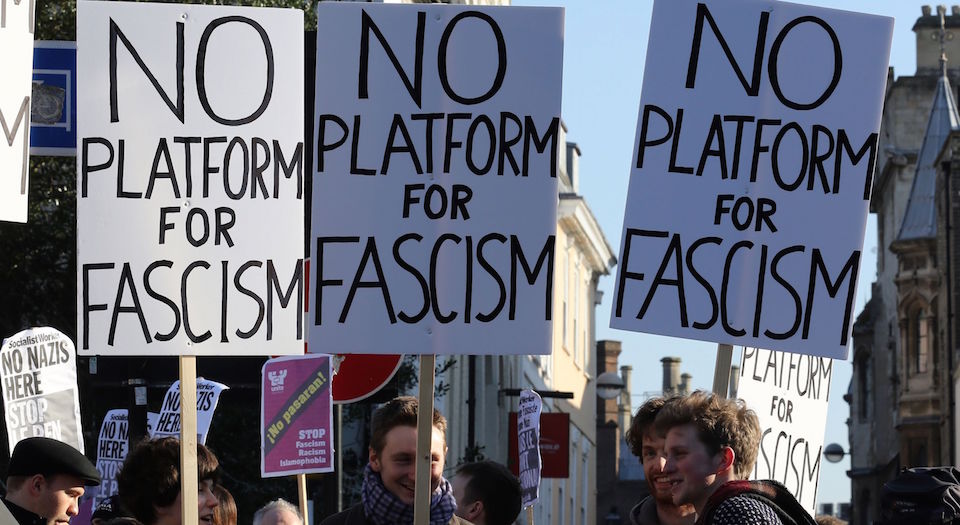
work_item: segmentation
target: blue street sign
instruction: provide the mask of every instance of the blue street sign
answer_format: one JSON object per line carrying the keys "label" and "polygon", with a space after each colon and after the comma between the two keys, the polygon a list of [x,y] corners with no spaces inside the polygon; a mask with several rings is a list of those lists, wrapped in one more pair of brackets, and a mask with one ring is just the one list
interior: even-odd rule
{"label": "blue street sign", "polygon": [[34,62],[30,138],[30,155],[75,156],[77,136],[76,127],[76,42],[60,41],[35,41],[34,46]]}

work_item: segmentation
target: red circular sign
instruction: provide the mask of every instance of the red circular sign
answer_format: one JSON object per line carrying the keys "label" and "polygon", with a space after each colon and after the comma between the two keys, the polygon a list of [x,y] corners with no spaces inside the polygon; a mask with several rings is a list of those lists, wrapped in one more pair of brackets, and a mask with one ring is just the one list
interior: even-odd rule
{"label": "red circular sign", "polygon": [[332,396],[335,404],[345,404],[362,400],[372,395],[381,389],[394,375],[399,368],[402,360],[402,355],[345,354],[341,356],[335,356],[334,360],[341,359],[337,373],[333,375],[332,386]]}

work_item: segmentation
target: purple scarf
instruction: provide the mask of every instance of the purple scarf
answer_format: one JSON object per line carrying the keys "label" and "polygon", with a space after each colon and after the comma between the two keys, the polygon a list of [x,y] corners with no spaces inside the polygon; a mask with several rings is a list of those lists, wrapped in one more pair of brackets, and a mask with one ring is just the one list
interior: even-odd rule
{"label": "purple scarf", "polygon": [[[361,497],[365,515],[368,520],[378,525],[413,525],[414,507],[406,504],[384,487],[380,473],[373,471],[369,464],[365,467],[361,493]],[[452,492],[452,486],[446,479],[441,477],[440,484],[431,496],[430,505],[430,525],[447,525],[453,517],[456,506],[456,501]]]}

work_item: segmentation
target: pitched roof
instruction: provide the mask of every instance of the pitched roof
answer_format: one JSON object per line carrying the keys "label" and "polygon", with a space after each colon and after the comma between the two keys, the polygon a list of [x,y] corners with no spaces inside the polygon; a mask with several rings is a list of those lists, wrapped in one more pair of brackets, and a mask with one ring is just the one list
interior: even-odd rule
{"label": "pitched roof", "polygon": [[938,82],[933,104],[916,166],[916,170],[910,195],[897,240],[909,240],[935,237],[937,232],[936,215],[936,159],[945,141],[951,132],[960,130],[960,117],[950,84],[945,74],[941,74]]}

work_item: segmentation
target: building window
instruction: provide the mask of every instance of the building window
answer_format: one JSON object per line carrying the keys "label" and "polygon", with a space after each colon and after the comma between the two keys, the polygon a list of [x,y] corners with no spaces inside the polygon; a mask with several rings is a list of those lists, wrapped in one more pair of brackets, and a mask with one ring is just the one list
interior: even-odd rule
{"label": "building window", "polygon": [[573,348],[574,363],[580,367],[582,362],[580,354],[581,350],[579,329],[582,329],[581,323],[578,322],[580,313],[581,279],[581,265],[579,260],[575,262],[574,299]]}
{"label": "building window", "polygon": [[562,331],[561,346],[565,348],[567,347],[567,343],[568,297],[569,297],[568,292],[570,274],[569,267],[569,251],[564,254],[564,271],[561,279],[563,282],[563,294]]}
{"label": "building window", "polygon": [[928,369],[928,363],[930,339],[929,328],[929,318],[922,309],[918,308],[911,312],[908,318],[908,354],[909,360],[908,371],[913,374],[919,374],[926,373]]}
{"label": "building window", "polygon": [[870,384],[870,363],[869,356],[864,352],[860,352],[856,359],[857,379],[857,401],[860,421],[866,421],[869,416]]}
{"label": "building window", "polygon": [[913,438],[909,440],[909,459],[910,463],[907,467],[923,466],[927,466],[928,461],[927,446],[927,440],[924,438]]}

